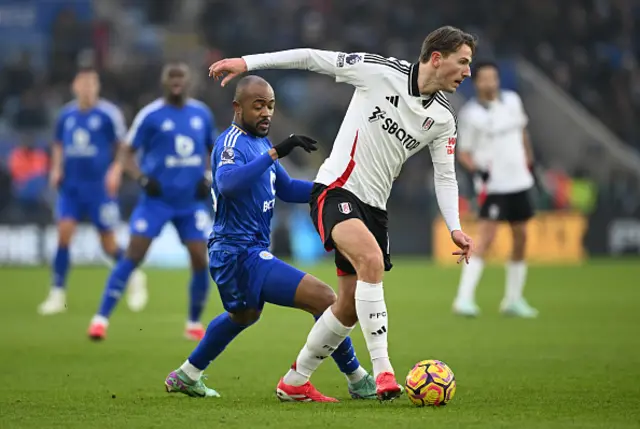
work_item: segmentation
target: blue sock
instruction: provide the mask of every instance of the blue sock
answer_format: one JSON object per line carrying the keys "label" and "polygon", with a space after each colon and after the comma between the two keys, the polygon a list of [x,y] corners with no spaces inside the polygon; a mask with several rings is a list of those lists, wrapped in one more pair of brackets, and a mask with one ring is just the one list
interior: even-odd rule
{"label": "blue sock", "polygon": [[[331,355],[340,370],[344,374],[350,374],[356,371],[361,366],[355,354],[350,337],[346,337],[345,339],[336,349]],[[321,317],[319,316],[313,316],[316,321]]]}
{"label": "blue sock", "polygon": [[131,260],[127,258],[122,258],[117,263],[110,275],[107,281],[102,300],[98,314],[106,318],[110,316],[121,297],[125,289],[131,274],[136,269],[136,264]]}
{"label": "blue sock", "polygon": [[110,255],[109,255],[112,259],[113,261],[117,263],[119,261],[124,257],[124,250],[120,248],[117,248],[115,253]]}
{"label": "blue sock", "polygon": [[197,322],[199,321],[205,306],[209,289],[209,275],[207,269],[194,271],[193,270],[189,288],[190,296],[189,317],[189,321],[193,322]]}
{"label": "blue sock", "polygon": [[203,370],[219,355],[234,338],[250,325],[240,325],[232,320],[228,312],[219,315],[209,323],[205,336],[188,358],[189,362],[197,368]]}
{"label": "blue sock", "polygon": [[70,262],[70,256],[68,247],[62,247],[58,246],[53,262],[53,285],[55,288],[64,289],[66,286],[66,280],[69,268]]}

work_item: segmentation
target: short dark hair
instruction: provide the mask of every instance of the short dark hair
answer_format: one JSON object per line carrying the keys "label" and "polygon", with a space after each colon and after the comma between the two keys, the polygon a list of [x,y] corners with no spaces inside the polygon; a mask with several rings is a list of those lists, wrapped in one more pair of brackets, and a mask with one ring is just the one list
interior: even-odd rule
{"label": "short dark hair", "polygon": [[474,63],[473,63],[472,67],[472,71],[471,78],[475,81],[478,72],[485,68],[492,68],[496,70],[496,71],[500,71],[497,63],[493,61],[489,60],[481,60]]}
{"label": "short dark hair", "polygon": [[473,55],[475,53],[477,41],[476,37],[457,28],[450,26],[444,26],[433,31],[424,39],[422,46],[419,59],[420,62],[428,62],[432,54],[437,51],[446,57],[451,54],[457,51],[462,45],[466,45],[470,47]]}

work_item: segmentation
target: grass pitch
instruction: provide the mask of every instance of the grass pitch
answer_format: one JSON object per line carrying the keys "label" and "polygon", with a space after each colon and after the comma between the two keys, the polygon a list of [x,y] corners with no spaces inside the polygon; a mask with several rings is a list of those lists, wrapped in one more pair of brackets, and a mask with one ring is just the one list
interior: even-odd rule
{"label": "grass pitch", "polygon": [[[149,271],[150,302],[144,313],[132,314],[123,303],[115,312],[106,342],[93,344],[86,337],[87,324],[98,305],[107,272],[101,268],[71,269],[67,313],[46,318],[36,315],[36,305],[45,297],[50,279],[46,268],[0,268],[0,428],[281,428],[374,428],[421,427],[444,428],[640,428],[640,261],[596,262],[580,267],[530,267],[527,291],[528,300],[542,312],[538,320],[515,320],[502,318],[497,311],[505,280],[502,267],[488,268],[478,291],[478,302],[484,313],[476,320],[456,318],[449,312],[459,276],[458,268],[440,268],[423,261],[398,260],[384,282],[390,317],[390,354],[400,380],[417,360],[436,358],[448,363],[456,375],[459,390],[450,405],[439,409],[413,407],[405,396],[391,403],[354,401],[348,398],[345,379],[329,359],[312,379],[319,389],[342,400],[339,404],[281,404],[274,395],[275,384],[296,357],[314,320],[308,315],[296,310],[268,307],[259,323],[243,333],[208,370],[208,383],[224,396],[219,399],[198,399],[166,394],[162,383],[167,373],[181,364],[195,345],[181,338],[186,312],[188,271]],[[361,362],[369,369],[368,355],[359,328],[352,335]],[[221,310],[215,286],[204,319],[209,320]],[[330,265],[321,265],[310,271],[332,283],[335,274]]]}

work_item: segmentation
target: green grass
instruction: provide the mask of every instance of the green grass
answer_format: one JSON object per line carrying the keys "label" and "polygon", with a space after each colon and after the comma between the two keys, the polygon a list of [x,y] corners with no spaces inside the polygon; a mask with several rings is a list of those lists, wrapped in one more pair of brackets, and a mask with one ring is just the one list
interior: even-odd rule
{"label": "green grass", "polygon": [[[454,370],[459,386],[452,404],[440,409],[414,408],[405,397],[390,403],[351,401],[344,380],[331,360],[322,366],[313,379],[319,390],[344,400],[339,404],[280,404],[274,396],[274,386],[296,356],[313,322],[310,316],[295,310],[267,307],[261,322],[241,335],[208,370],[210,385],[222,393],[223,398],[206,400],[165,394],[163,384],[165,375],[184,361],[194,344],[182,339],[188,273],[179,271],[149,271],[151,299],[145,313],[133,314],[122,305],[113,317],[107,342],[89,343],[85,334],[90,317],[96,309],[106,274],[106,269],[74,269],[70,275],[69,309],[66,314],[43,319],[34,311],[47,292],[48,274],[45,268],[0,268],[0,428],[265,428],[385,428],[408,427],[456,428],[639,428],[640,420],[640,261],[599,262],[580,267],[530,267],[527,297],[542,312],[538,320],[509,320],[496,313],[503,287],[503,270],[499,267],[487,269],[477,297],[484,314],[476,320],[457,319],[449,312],[459,273],[457,268],[439,268],[422,261],[396,261],[384,284],[390,316],[390,354],[400,377],[417,361],[430,358],[442,359]],[[360,331],[356,330],[353,337],[363,365],[370,366]],[[318,277],[333,281],[333,269],[327,264],[312,270]],[[221,309],[215,289],[206,316],[207,321]]]}

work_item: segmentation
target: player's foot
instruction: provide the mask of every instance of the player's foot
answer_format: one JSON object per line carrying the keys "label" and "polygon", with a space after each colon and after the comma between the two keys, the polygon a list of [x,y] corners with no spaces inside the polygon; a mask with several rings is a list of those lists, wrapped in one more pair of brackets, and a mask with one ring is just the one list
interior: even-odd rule
{"label": "player's foot", "polygon": [[97,315],[93,317],[88,330],[88,335],[91,340],[96,341],[101,341],[106,339],[106,335],[108,326],[108,320],[101,316]]}
{"label": "player's foot", "polygon": [[353,399],[377,399],[377,388],[376,383],[374,377],[368,374],[359,381],[355,383],[348,383],[349,393]]}
{"label": "player's foot", "polygon": [[403,387],[397,383],[394,373],[390,372],[381,372],[376,378],[377,392],[377,396],[380,401],[390,401],[400,396],[403,392]]}
{"label": "player's foot", "polygon": [[205,335],[206,331],[202,324],[198,322],[187,322],[185,330],[185,337],[189,340],[195,341],[199,341],[203,339]]}
{"label": "player's foot", "polygon": [[165,378],[165,388],[168,393],[181,393],[193,397],[221,397],[214,389],[209,388],[204,384],[203,380],[206,376],[202,376],[199,380],[195,381],[189,378],[180,368],[172,372]]}
{"label": "player's foot", "polygon": [[42,315],[51,315],[64,312],[66,311],[66,295],[64,290],[60,288],[52,287],[45,301],[39,305],[38,309],[38,313]]}
{"label": "player's foot", "polygon": [[332,403],[339,402],[337,399],[323,395],[308,381],[304,384],[300,386],[292,386],[284,383],[283,379],[280,379],[276,390],[276,394],[279,400],[285,402],[330,402]]}
{"label": "player's foot", "polygon": [[478,306],[472,301],[456,301],[453,305],[453,313],[460,316],[467,317],[476,317],[480,315],[480,310]]}
{"label": "player's foot", "polygon": [[130,310],[136,312],[142,311],[146,307],[148,300],[147,281],[147,277],[145,273],[139,269],[133,270],[133,272],[129,280],[126,298],[127,304]]}
{"label": "player's foot", "polygon": [[536,318],[538,315],[538,310],[530,306],[524,298],[518,300],[513,302],[503,302],[501,305],[500,311],[506,316],[525,318]]}

